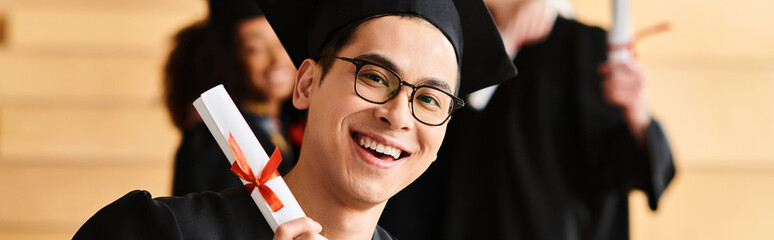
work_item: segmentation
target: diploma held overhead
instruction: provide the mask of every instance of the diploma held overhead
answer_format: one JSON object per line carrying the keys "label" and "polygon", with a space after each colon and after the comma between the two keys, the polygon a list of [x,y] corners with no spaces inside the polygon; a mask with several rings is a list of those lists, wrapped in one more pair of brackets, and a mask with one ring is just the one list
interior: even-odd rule
{"label": "diploma held overhead", "polygon": [[608,57],[611,62],[624,62],[628,61],[633,57],[632,50],[633,31],[632,30],[630,18],[630,7],[629,0],[613,0],[613,23],[608,35],[609,50]]}

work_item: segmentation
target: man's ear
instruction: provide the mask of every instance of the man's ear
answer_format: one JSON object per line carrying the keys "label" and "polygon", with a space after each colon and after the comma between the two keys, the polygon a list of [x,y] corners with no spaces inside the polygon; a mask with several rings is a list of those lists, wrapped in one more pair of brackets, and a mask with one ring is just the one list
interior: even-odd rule
{"label": "man's ear", "polygon": [[301,110],[308,109],[310,102],[310,97],[316,85],[316,80],[320,74],[318,73],[317,62],[311,59],[306,59],[301,65],[297,71],[293,93],[293,104],[296,108]]}

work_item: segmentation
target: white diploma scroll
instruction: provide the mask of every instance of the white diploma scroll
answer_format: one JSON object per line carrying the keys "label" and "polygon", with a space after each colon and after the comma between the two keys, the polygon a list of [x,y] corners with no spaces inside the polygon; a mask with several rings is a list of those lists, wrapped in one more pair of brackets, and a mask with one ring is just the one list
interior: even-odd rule
{"label": "white diploma scroll", "polygon": [[[253,172],[254,176],[259,176],[264,167],[269,162],[269,157],[252,131],[234,103],[222,85],[218,85],[202,94],[193,104],[232,166],[237,159],[229,143],[229,137],[232,136],[241,149],[246,160]],[[265,183],[278,197],[283,206],[275,213],[256,187],[249,193],[274,232],[280,224],[306,216],[283,179],[279,177],[275,177]],[[244,185],[250,183],[244,179],[240,178]]]}
{"label": "white diploma scroll", "polygon": [[612,62],[623,62],[631,60],[633,56],[632,47],[633,33],[631,23],[630,5],[629,0],[613,0],[613,21],[612,26],[608,33],[608,37],[609,51],[608,60]]}

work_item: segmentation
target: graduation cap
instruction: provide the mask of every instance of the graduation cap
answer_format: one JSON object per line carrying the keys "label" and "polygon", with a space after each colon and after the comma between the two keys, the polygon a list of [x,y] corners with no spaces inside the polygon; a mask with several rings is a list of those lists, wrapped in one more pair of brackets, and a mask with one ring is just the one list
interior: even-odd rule
{"label": "graduation cap", "polygon": [[307,58],[316,58],[332,33],[353,22],[373,16],[385,14],[417,14],[438,28],[450,41],[454,47],[461,73],[460,95],[465,95],[476,90],[499,83],[516,76],[516,71],[510,59],[505,52],[501,38],[492,18],[482,0],[256,0],[264,11],[269,22],[297,67]]}
{"label": "graduation cap", "polygon": [[254,0],[208,0],[209,4],[210,15],[209,18],[214,22],[219,24],[232,25],[242,20],[256,17],[265,16]]}

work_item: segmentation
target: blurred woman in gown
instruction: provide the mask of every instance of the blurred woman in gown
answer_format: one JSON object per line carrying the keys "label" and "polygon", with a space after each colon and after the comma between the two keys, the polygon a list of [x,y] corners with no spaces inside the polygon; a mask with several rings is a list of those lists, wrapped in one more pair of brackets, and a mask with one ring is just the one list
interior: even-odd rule
{"label": "blurred woman in gown", "polygon": [[222,83],[269,155],[277,146],[282,151],[283,161],[278,170],[283,175],[289,171],[295,163],[297,150],[303,130],[302,121],[298,121],[301,115],[287,101],[291,94],[295,69],[293,64],[257,4],[252,0],[214,1],[209,2],[210,16],[183,29],[174,37],[174,46],[166,64],[164,81],[166,104],[174,124],[182,132],[182,140],[176,155],[174,172],[173,195],[177,196],[205,190],[218,190],[240,185],[240,180],[231,172],[227,159],[191,104],[203,92]]}

